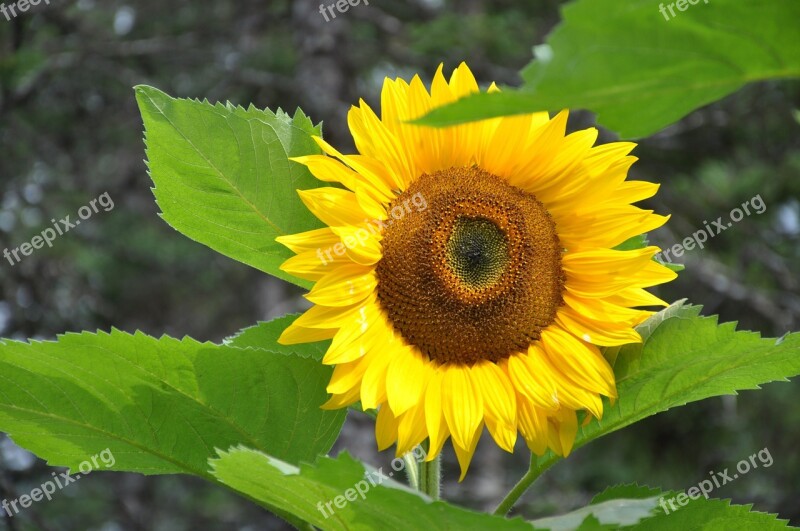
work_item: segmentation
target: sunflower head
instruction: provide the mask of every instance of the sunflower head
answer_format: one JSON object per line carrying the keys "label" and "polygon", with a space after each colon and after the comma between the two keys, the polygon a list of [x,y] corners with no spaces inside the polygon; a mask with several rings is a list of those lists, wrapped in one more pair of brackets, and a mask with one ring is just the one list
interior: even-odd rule
{"label": "sunflower head", "polygon": [[393,201],[400,202],[409,194],[419,194],[430,205],[423,211],[396,219],[383,233],[383,257],[376,267],[378,300],[396,330],[432,360],[441,364],[454,363],[471,366],[482,360],[497,362],[528,347],[553,320],[562,301],[564,275],[561,266],[561,249],[553,220],[544,207],[535,197],[477,166],[449,169],[422,175]]}
{"label": "sunflower head", "polygon": [[613,249],[627,239],[659,227],[668,219],[632,205],[656,193],[656,184],[626,180],[634,144],[622,142],[593,146],[598,133],[593,128],[566,135],[567,114],[533,113],[433,130],[407,123],[433,109],[479,90],[471,71],[462,63],[447,81],[439,67],[429,91],[419,78],[384,81],[380,119],[363,100],[349,112],[348,120],[359,154],[343,155],[319,137],[315,139],[325,154],[295,158],[321,180],[345,186],[300,191],[302,201],[328,227],[277,239],[298,254],[284,263],[282,270],[316,283],[306,297],[315,305],[283,332],[281,342],[294,343],[333,338],[323,362],[334,366],[326,407],[340,408],[360,400],[363,408],[378,408],[376,437],[381,450],[397,443],[398,456],[429,438],[428,459],[433,459],[450,437],[464,475],[485,426],[500,447],[512,452],[519,433],[537,455],[549,448],[561,456],[570,453],[577,429],[577,411],[600,419],[603,412],[601,396],[616,397],[614,373],[597,347],[642,341],[633,327],[653,313],[636,307],[666,304],[643,289],[673,279],[675,274],[652,260],[658,247],[627,251]]}

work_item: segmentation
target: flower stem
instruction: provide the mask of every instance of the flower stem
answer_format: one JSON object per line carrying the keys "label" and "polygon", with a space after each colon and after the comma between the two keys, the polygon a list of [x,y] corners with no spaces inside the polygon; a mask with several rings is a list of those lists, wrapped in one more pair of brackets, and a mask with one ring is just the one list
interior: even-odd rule
{"label": "flower stem", "polygon": [[[430,461],[423,461],[419,464],[420,468],[420,486],[419,490],[425,493],[434,500],[440,500],[441,466],[441,454]],[[424,444],[427,448],[427,443]]]}
{"label": "flower stem", "polygon": [[562,458],[549,451],[541,457],[538,457],[532,453],[529,469],[526,473],[500,503],[495,510],[493,514],[503,516],[507,514],[518,500],[537,479],[548,469]]}
{"label": "flower stem", "polygon": [[[403,457],[405,464],[406,473],[410,487],[426,494],[434,500],[440,500],[440,490],[441,472],[440,455],[430,461],[418,461],[418,454],[416,450],[406,453]],[[418,448],[422,449],[421,456],[426,457],[429,450],[429,445],[426,439]]]}
{"label": "flower stem", "polygon": [[420,469],[412,451],[401,456],[405,463],[405,471],[409,485],[416,490],[421,490],[420,473]]}

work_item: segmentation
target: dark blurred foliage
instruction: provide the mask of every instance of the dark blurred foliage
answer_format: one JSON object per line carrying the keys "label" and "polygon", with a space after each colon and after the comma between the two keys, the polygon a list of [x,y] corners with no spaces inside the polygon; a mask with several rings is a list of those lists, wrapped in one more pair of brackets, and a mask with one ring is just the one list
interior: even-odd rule
{"label": "dark blurred foliage", "polygon": [[[326,23],[314,1],[137,1],[53,0],[8,22],[0,16],[0,249],[16,247],[59,219],[107,191],[116,205],[15,265],[0,261],[0,335],[15,338],[52,338],[60,332],[111,328],[218,340],[254,322],[302,308],[298,290],[221,256],[171,230],[157,215],[143,158],[142,128],[131,87],[149,83],[171,94],[292,110],[298,105],[323,125],[328,140],[346,150],[353,148],[344,117],[359,96],[376,106],[383,76],[409,76],[419,71],[426,81],[442,61],[449,70],[465,59],[481,82],[518,83],[517,71],[530,59],[531,45],[539,44],[559,19],[559,3],[503,0],[374,0]],[[669,247],[759,193],[767,210],[750,216],[683,257],[687,267],[678,280],[656,292],[667,300],[687,297],[726,320],[773,337],[800,328],[799,250],[800,224],[800,149],[797,118],[800,88],[795,81],[752,85],[640,143],[632,177],[662,183],[661,193],[645,206],[673,216],[667,227],[649,235],[654,243]],[[713,493],[800,522],[800,458],[795,450],[800,437],[800,382],[769,384],[763,391],[709,400],[661,414],[585,447],[544,475],[516,510],[528,517],[573,509],[610,484],[635,482],[683,490],[767,446],[774,459],[773,467],[758,469]],[[82,480],[12,519],[0,519],[0,529],[104,530],[277,529],[286,525],[248,502],[196,479],[105,473]],[[481,443],[467,480],[457,484],[453,452],[445,453],[445,497],[475,509],[491,509],[528,466],[523,443],[513,457],[497,449],[488,438]],[[0,440],[0,498],[16,498],[49,478],[52,470],[4,440]],[[353,413],[334,452],[345,449],[376,465],[388,463],[392,455],[375,453],[371,419]],[[573,113],[571,127],[586,127],[593,121],[587,113]]]}

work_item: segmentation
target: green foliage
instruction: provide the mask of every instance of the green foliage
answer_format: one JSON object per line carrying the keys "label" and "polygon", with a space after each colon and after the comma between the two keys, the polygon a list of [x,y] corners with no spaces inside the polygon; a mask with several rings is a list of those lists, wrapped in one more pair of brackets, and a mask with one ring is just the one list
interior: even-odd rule
{"label": "green foliage", "polygon": [[751,506],[731,505],[728,500],[705,499],[701,497],[682,506],[675,504],[676,510],[672,509],[668,501],[676,496],[678,492],[667,492],[636,485],[623,485],[610,488],[595,497],[588,506],[560,516],[539,519],[532,522],[537,530],[566,531],[594,529],[667,530],[679,529],[728,531],[732,529],[751,530],[787,529],[786,523],[768,514],[750,511]]}
{"label": "green foliage", "polygon": [[737,390],[758,389],[762,383],[783,380],[800,374],[800,334],[792,334],[780,339],[763,339],[753,332],[735,331],[735,323],[717,324],[716,318],[698,316],[700,307],[678,304],[665,310],[668,318],[658,314],[640,327],[645,343],[625,345],[619,348],[614,367],[620,399],[607,412],[602,421],[590,424],[579,435],[580,444],[648,416],[689,402],[726,394],[736,394]]}
{"label": "green foliage", "polygon": [[[219,458],[211,461],[214,475],[223,483],[277,511],[291,513],[319,528],[326,530],[423,529],[427,530],[472,529],[523,530],[532,528],[520,519],[510,520],[466,510],[441,502],[433,502],[428,498],[391,479],[396,472],[382,469],[382,475],[345,454],[333,458],[323,458],[314,466],[303,464],[298,468],[268,455],[246,448],[236,448],[221,453]],[[324,505],[340,496],[341,509],[332,503],[333,513]],[[349,501],[343,496],[351,488]],[[324,515],[318,506],[319,502],[323,503]],[[373,479],[375,486],[366,477],[367,473]]]}
{"label": "green foliage", "polygon": [[[328,342],[287,347],[276,342],[294,314],[243,330],[220,345],[121,332],[68,334],[53,342],[0,342],[0,430],[8,431],[16,441],[54,464],[75,467],[88,456],[108,447],[117,459],[114,469],[151,474],[188,473],[219,482],[274,511],[298,527],[308,523],[324,529],[463,529],[532,529],[532,524],[473,512],[431,500],[386,477],[373,487],[364,476],[375,472],[347,455],[326,457],[344,421],[345,411],[321,411],[331,369],[319,364]],[[797,2],[779,0],[763,6],[723,0],[691,6],[671,20],[663,20],[655,3],[626,4],[613,0],[579,0],[564,8],[564,23],[537,52],[538,59],[523,71],[524,89],[471,98],[431,114],[424,123],[443,125],[479,118],[566,107],[586,107],[598,113],[601,122],[629,137],[648,134],[751,81],[800,75],[800,46],[793,25],[800,14]],[[277,267],[292,254],[274,241],[275,237],[321,226],[297,198],[296,191],[322,185],[290,157],[320,152],[310,136],[321,132],[305,115],[172,98],[157,89],[139,85],[136,94],[146,131],[147,153],[155,196],[166,221],[188,237],[268,274],[308,287],[309,283],[282,273]],[[699,315],[699,308],[678,302],[638,327],[645,343],[603,349],[617,376],[619,399],[606,405],[604,418],[579,429],[576,447],[665,410],[800,374],[800,338],[795,334],[773,341]],[[786,526],[773,517],[719,500],[696,500],[668,515],[659,502],[676,494],[629,485],[607,490],[582,509],[532,522],[536,529],[778,529]],[[436,50],[439,32],[452,38],[452,44],[487,50],[489,56],[515,54],[525,46],[510,35],[494,40],[496,32],[525,29],[514,10],[499,18],[482,13],[441,19],[416,28],[417,36],[436,29],[430,42],[417,42],[417,50]],[[18,82],[43,62],[38,53],[26,68],[21,54],[0,64],[0,75]],[[360,485],[370,489],[327,516],[318,506],[343,497]],[[272,51],[264,54],[277,71],[291,72],[297,57]],[[638,249],[648,244],[645,235],[623,243],[619,249]],[[549,453],[536,462],[550,464],[558,459]],[[712,188],[725,188],[726,179],[709,181]],[[285,1],[273,10],[290,9]]]}
{"label": "green foliage", "polygon": [[191,339],[155,338],[137,332],[134,336],[114,329],[111,333],[65,334],[54,342],[0,342],[0,429],[10,434],[16,442],[55,464],[75,468],[88,457],[108,447],[116,458],[114,470],[154,474],[187,473],[209,478],[207,461],[219,449],[245,443],[291,463],[314,460],[332,446],[344,420],[344,411],[323,411],[318,407],[326,400],[325,386],[331,370],[308,358],[256,349],[201,343]]}
{"label": "green foliage", "polygon": [[293,253],[275,241],[275,237],[317,228],[321,225],[301,203],[295,190],[312,188],[322,185],[303,166],[287,159],[293,157],[321,152],[310,135],[320,135],[321,131],[298,109],[293,118],[279,109],[276,113],[227,105],[173,98],[152,87],[137,86],[136,93],[146,132],[148,166],[155,186],[154,193],[165,220],[183,234],[221,253],[272,275],[305,287],[311,285],[277,269]]}
{"label": "green foliage", "polygon": [[717,0],[688,7],[685,13],[674,9],[676,16],[665,19],[656,2],[621,2],[614,0],[578,0],[563,8],[563,23],[548,37],[547,44],[537,47],[537,59],[521,72],[525,83],[520,91],[476,95],[432,112],[419,122],[427,125],[444,126],[478,119],[546,110],[557,111],[563,108],[586,108],[596,113],[599,123],[627,137],[647,136],[678,120],[693,110],[721,98],[754,81],[800,76],[800,41],[797,37],[796,22],[800,17],[800,4],[793,0],[776,0],[765,3],[742,2],[738,0]]}
{"label": "green foliage", "polygon": [[762,339],[757,333],[735,330],[735,323],[717,324],[717,318],[699,316],[700,307],[687,305],[680,301],[650,318],[637,328],[645,341],[639,344],[631,344],[606,349],[605,355],[613,363],[619,397],[613,405],[607,403],[602,420],[591,423],[579,430],[575,445],[579,447],[595,439],[650,416],[687,403],[715,396],[735,394],[740,390],[759,389],[762,384],[774,381],[784,381],[800,373],[800,334],[791,334],[779,339]]}
{"label": "green foliage", "polygon": [[[774,381],[784,381],[800,373],[800,333],[789,334],[779,339],[763,339],[756,333],[735,330],[735,323],[717,324],[717,318],[699,316],[700,307],[688,305],[683,301],[678,301],[636,327],[644,342],[603,349],[604,355],[614,368],[619,398],[612,403],[605,399],[604,416],[579,428],[574,445],[578,448],[596,439],[663,411],[715,396],[737,394],[739,390],[759,389],[762,384]],[[534,478],[561,459],[548,450],[543,456],[534,457],[530,473]]]}
{"label": "green foliage", "polygon": [[265,348],[272,352],[283,353],[321,361],[330,343],[330,340],[292,345],[281,345],[277,341],[282,332],[297,318],[299,314],[290,314],[272,320],[268,322],[261,322],[251,327],[244,329],[234,336],[223,341],[226,345],[242,348],[250,347]]}
{"label": "green foliage", "polygon": [[563,515],[539,519],[532,522],[537,530],[562,531],[572,531],[580,528],[585,529],[582,525],[595,521],[601,525],[616,528],[633,526],[652,517],[655,510],[658,506],[658,496],[648,498],[638,499],[627,499],[623,498],[610,500],[592,504]]}
{"label": "green foliage", "polygon": [[786,529],[786,524],[771,515],[750,511],[750,506],[735,506],[724,500],[697,499],[666,514],[660,502],[672,498],[678,494],[631,485],[610,488],[594,498],[590,505],[563,515],[535,520],[529,524],[519,519],[508,519],[471,512],[442,502],[436,502],[392,480],[393,471],[369,469],[345,453],[336,458],[323,458],[315,466],[303,464],[297,467],[251,449],[240,447],[220,454],[219,458],[211,461],[214,475],[223,483],[279,513],[290,513],[318,528],[326,530],[379,529],[529,529],[556,531],[570,531],[578,529],[674,529],[678,528],[711,530],[744,529]]}

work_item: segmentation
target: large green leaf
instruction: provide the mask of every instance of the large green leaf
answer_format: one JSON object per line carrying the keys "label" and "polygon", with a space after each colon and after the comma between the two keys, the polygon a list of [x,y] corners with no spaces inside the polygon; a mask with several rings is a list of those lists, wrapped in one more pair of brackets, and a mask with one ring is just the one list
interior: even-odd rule
{"label": "large green leaf", "polygon": [[[376,471],[368,469],[345,453],[335,459],[321,458],[316,466],[301,464],[299,468],[272,457],[248,448],[234,448],[211,461],[214,475],[225,484],[281,514],[290,513],[322,530],[373,530],[377,529],[408,530],[496,529],[501,530],[530,530],[531,526],[520,519],[509,520],[456,507],[440,501],[433,502],[428,498],[391,479],[397,473],[393,469]],[[368,473],[373,480],[366,479]]]}
{"label": "large green leaf", "polygon": [[639,329],[644,337],[644,343],[624,345],[616,351],[614,367],[619,398],[614,405],[606,404],[604,416],[601,421],[590,423],[579,431],[576,445],[580,446],[596,438],[668,409],[710,397],[736,393],[741,390],[758,389],[762,384],[774,381],[784,381],[800,373],[800,334],[795,333],[776,340],[761,338],[758,333],[735,330],[735,323],[717,324],[716,317],[699,316],[699,307],[680,303],[666,309],[641,325]]}
{"label": "large green leaf", "polygon": [[675,510],[670,510],[670,502],[678,493],[630,485],[610,488],[595,498],[590,505],[563,515],[541,519],[528,523],[518,519],[507,519],[472,512],[440,501],[436,502],[392,480],[394,469],[373,471],[344,453],[335,459],[323,458],[315,466],[304,464],[297,467],[249,448],[239,447],[220,453],[219,459],[211,459],[212,472],[223,483],[276,512],[289,516],[292,521],[305,521],[323,530],[390,529],[396,530],[505,529],[531,529],[557,531],[569,531],[577,529],[700,529],[705,530],[754,529],[786,529],[786,523],[778,520],[772,515],[750,511],[751,506],[733,506],[729,501],[700,498],[680,506],[673,500]]}
{"label": "large green leaf", "polygon": [[[719,99],[754,81],[800,76],[800,41],[796,24],[800,17],[800,3],[795,0],[771,0],[767,2],[736,0],[699,1],[695,6],[684,0],[677,2],[687,8],[683,11],[678,10],[675,2],[601,0],[576,0],[563,8],[563,23],[548,37],[547,44],[537,47],[537,59],[523,70],[524,85],[521,91],[506,90],[498,94],[474,96],[430,113],[421,123],[442,126],[483,118],[545,110],[555,111],[565,108],[585,108],[597,113],[598,122],[626,137],[647,136],[678,120],[696,108]],[[658,10],[663,3],[669,20]],[[673,6],[674,17],[669,16],[669,6]]]}
{"label": "large green leaf", "polygon": [[208,459],[232,445],[246,444],[289,462],[312,461],[330,449],[344,421],[344,411],[322,411],[319,406],[328,398],[324,390],[331,370],[310,358],[256,349],[201,343],[191,339],[155,338],[139,333],[132,335],[116,330],[109,333],[65,334],[53,342],[0,341],[0,430],[9,433],[16,442],[53,464],[76,468],[83,460],[109,447],[116,459],[114,469],[148,474],[187,473],[209,478]]}
{"label": "large green leaf", "polygon": [[321,362],[330,343],[330,340],[291,345],[283,345],[278,343],[278,339],[283,332],[300,314],[290,314],[272,320],[268,322],[261,322],[245,329],[223,342],[228,345],[243,348],[250,347],[261,348],[274,352],[280,352],[313,359]]}
{"label": "large green leaf", "polygon": [[321,152],[310,135],[320,135],[320,130],[298,109],[293,118],[280,110],[276,112],[189,100],[175,99],[152,87],[136,86],[136,94],[145,127],[149,171],[155,185],[154,193],[165,220],[183,234],[223,254],[270,274],[305,287],[311,284],[279,271],[278,266],[293,253],[275,241],[278,236],[319,228],[321,224],[300,201],[296,190],[322,186],[302,165],[287,160],[291,157]]}
{"label": "large green leaf", "polygon": [[675,499],[677,492],[665,492],[635,485],[623,485],[610,488],[594,498],[590,505],[560,516],[544,518],[533,521],[536,530],[565,531],[595,529],[664,530],[683,529],[695,531],[766,530],[785,530],[788,523],[777,519],[774,515],[751,511],[752,506],[731,505],[729,500],[707,499],[703,497],[693,500],[685,496],[680,499],[686,505],[680,505]]}
{"label": "large green leaf", "polygon": [[629,528],[644,521],[652,518],[658,514],[659,500],[662,493],[659,489],[652,489],[635,485],[620,485],[607,489],[593,498],[589,505],[575,510],[565,514],[537,519],[532,522],[537,530],[564,531],[595,529],[610,529]]}
{"label": "large green leaf", "polygon": [[[663,411],[710,397],[735,394],[740,390],[757,389],[767,382],[784,381],[800,374],[800,333],[789,334],[779,339],[766,339],[753,332],[735,331],[735,323],[717,324],[716,317],[699,316],[700,307],[688,305],[680,301],[653,316],[637,328],[644,342],[604,349],[605,356],[614,367],[619,398],[612,404],[605,399],[603,420],[594,420],[579,429],[574,445],[577,449],[593,440]],[[562,458],[549,451],[542,456],[534,456],[525,482],[528,487],[536,477]],[[499,510],[507,510],[505,503]]]}

